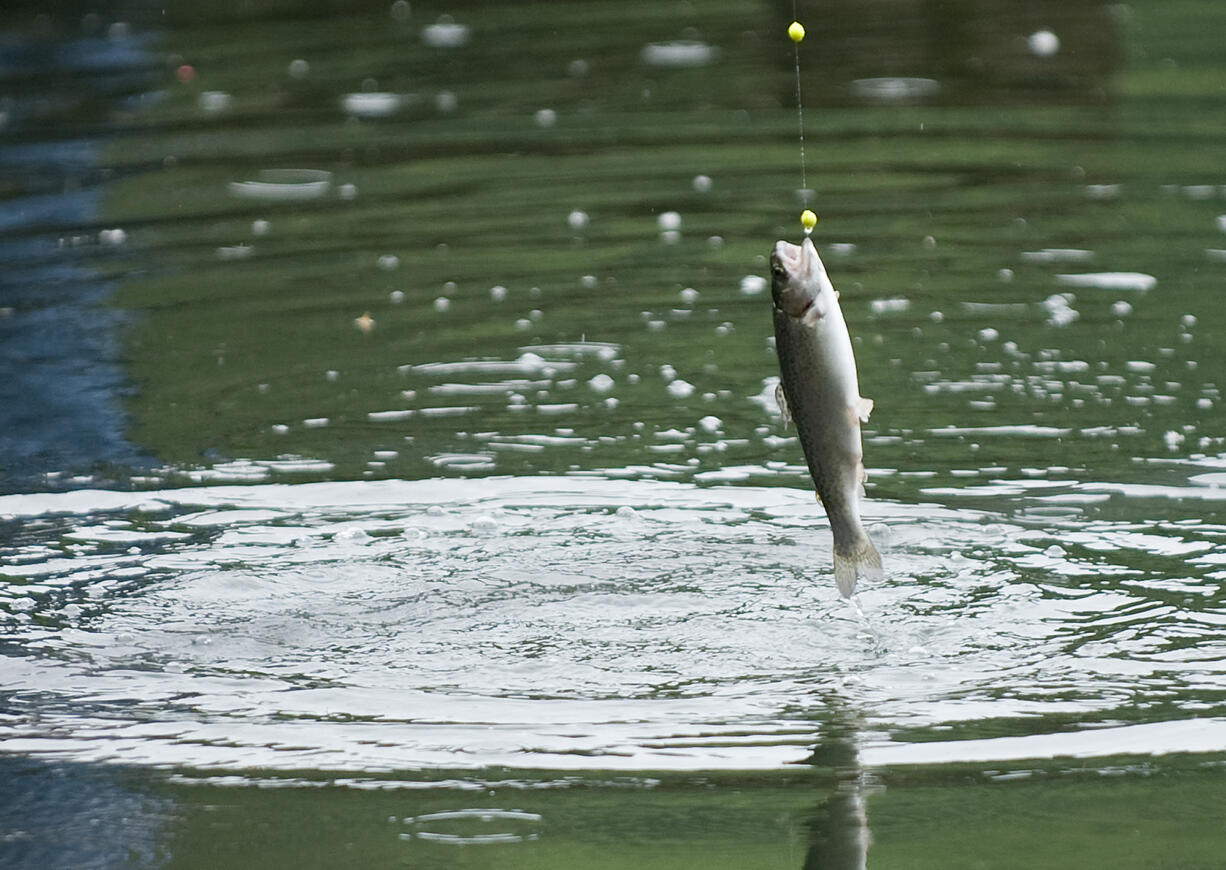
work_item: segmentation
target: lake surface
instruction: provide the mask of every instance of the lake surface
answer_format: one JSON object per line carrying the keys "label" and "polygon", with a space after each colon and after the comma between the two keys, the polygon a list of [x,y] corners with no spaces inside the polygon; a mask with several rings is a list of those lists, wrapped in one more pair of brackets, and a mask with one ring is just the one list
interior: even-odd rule
{"label": "lake surface", "polygon": [[[1226,272],[1226,10],[1211,3],[800,3],[805,176],[799,150],[791,4],[606,3],[240,3],[0,14],[0,866],[9,867],[557,866],[576,867],[1226,867],[1226,417],[1221,410]],[[794,435],[777,410],[766,256],[779,237],[798,242],[805,205],[822,217],[813,235],[841,299],[873,417],[864,427],[867,527],[884,555],[886,577],[845,602],[832,583],[830,536]]]}

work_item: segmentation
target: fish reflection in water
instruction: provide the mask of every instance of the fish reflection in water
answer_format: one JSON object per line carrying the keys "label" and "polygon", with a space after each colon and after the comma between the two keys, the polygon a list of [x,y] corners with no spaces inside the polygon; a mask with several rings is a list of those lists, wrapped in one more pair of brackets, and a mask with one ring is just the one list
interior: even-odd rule
{"label": "fish reflection in water", "polygon": [[866,794],[874,786],[871,777],[860,764],[856,716],[837,700],[826,732],[815,746],[808,762],[819,771],[819,780],[828,788],[828,795],[819,805],[810,827],[809,845],[803,866],[804,870],[863,870],[866,866],[868,849],[871,839],[865,803]]}

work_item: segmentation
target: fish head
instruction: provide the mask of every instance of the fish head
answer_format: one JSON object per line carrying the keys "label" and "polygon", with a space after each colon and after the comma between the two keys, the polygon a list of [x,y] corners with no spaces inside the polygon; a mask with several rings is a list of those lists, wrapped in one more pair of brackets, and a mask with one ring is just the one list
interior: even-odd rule
{"label": "fish head", "polygon": [[776,308],[792,317],[803,317],[818,301],[823,292],[834,292],[823,264],[810,238],[806,237],[800,246],[784,241],[777,242],[770,256],[772,300]]}

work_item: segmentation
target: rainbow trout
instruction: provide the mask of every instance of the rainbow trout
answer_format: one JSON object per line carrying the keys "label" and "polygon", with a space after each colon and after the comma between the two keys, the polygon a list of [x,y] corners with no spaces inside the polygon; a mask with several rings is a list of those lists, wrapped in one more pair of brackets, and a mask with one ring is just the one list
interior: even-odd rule
{"label": "rainbow trout", "polygon": [[852,345],[835,291],[812,241],[806,237],[800,246],[779,240],[771,255],[773,317],[781,380],[776,396],[784,415],[795,423],[803,452],[820,500],[826,510],[833,536],[835,581],[842,595],[850,598],[860,580],[882,577],[881,558],[863,527],[858,508],[865,472],[862,460],[861,421],[867,421],[873,402],[860,396]]}

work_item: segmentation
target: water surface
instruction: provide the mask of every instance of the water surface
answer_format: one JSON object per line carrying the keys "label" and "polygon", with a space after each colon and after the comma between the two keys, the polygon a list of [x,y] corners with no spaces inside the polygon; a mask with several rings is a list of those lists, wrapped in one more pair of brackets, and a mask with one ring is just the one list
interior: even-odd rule
{"label": "water surface", "polygon": [[[0,815],[4,866],[334,866],[345,863],[715,866],[1221,866],[1220,779],[1226,734],[1223,338],[1216,298],[1226,274],[1219,9],[1209,2],[879,9],[875,3],[822,8],[801,51],[808,194],[800,188],[789,4],[516,4],[162,8],[116,17],[6,15],[3,59],[0,329],[5,384],[0,487]],[[887,573],[850,605],[833,589],[829,536],[793,435],[775,409],[765,255],[777,238],[796,239],[802,202],[820,212],[817,239],[853,332],[863,392],[877,403],[864,432],[869,524]]]}

